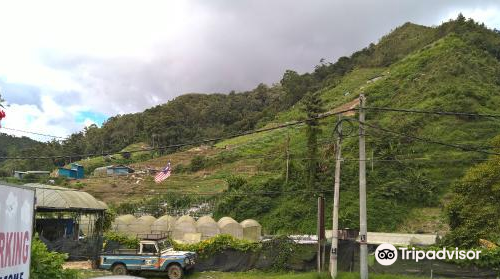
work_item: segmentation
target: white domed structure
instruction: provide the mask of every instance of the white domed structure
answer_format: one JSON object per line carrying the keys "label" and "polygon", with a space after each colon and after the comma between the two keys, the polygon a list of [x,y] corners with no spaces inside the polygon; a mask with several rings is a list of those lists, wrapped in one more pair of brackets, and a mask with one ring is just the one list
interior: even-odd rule
{"label": "white domed structure", "polygon": [[183,241],[184,239],[184,235],[186,234],[190,234],[197,233],[196,226],[196,222],[191,216],[185,215],[179,218],[175,223],[173,230],[172,237],[173,239],[179,241]]}
{"label": "white domed structure", "polygon": [[252,219],[248,219],[243,221],[239,224],[242,226],[243,230],[243,239],[251,241],[260,241],[262,230],[262,226],[256,221]]}
{"label": "white domed structure", "polygon": [[183,222],[187,222],[195,224],[196,222],[194,218],[188,215],[184,215],[180,217],[177,220],[177,222],[181,223]]}
{"label": "white domed structure", "polygon": [[129,225],[129,229],[132,234],[150,234],[151,232],[151,227],[156,220],[156,218],[152,216],[147,215],[139,218],[134,222]]}
{"label": "white domed structure", "polygon": [[131,234],[129,225],[133,223],[137,220],[136,219],[133,215],[128,214],[126,215],[122,215],[116,218],[112,224],[112,230],[119,233]]}
{"label": "white domed structure", "polygon": [[221,233],[217,223],[215,221],[212,217],[208,216],[204,216],[200,218],[199,218],[196,223],[197,232],[201,234],[201,240],[203,240],[211,238]]}
{"label": "white domed structure", "polygon": [[220,230],[221,234],[227,234],[233,236],[234,238],[241,239],[243,238],[243,229],[241,225],[233,219],[230,217],[222,217],[218,222],[218,226]]}
{"label": "white domed structure", "polygon": [[164,215],[156,220],[152,225],[151,228],[152,233],[166,233],[171,232],[173,231],[176,220],[176,218],[168,215]]}

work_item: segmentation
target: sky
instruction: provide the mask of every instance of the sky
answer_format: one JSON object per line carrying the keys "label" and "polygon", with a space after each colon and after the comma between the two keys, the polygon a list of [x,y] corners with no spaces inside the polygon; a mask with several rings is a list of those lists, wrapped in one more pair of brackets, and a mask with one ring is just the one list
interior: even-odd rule
{"label": "sky", "polygon": [[[118,114],[133,113],[164,103],[184,93],[226,93],[232,90],[241,91],[253,89],[261,82],[269,84],[278,82],[287,68],[302,72],[310,72],[322,57],[330,62],[365,47],[398,26],[408,21],[429,26],[438,25],[462,12],[464,16],[485,23],[488,27],[500,29],[500,1],[430,0],[409,1],[393,0],[382,1],[299,0],[157,0],[130,1],[126,0],[74,1],[70,0],[18,1],[0,0],[0,93],[5,101],[7,117],[1,122],[3,127],[64,137],[91,124],[101,125],[107,118]],[[0,132],[47,141],[48,137],[27,134],[0,128]]]}

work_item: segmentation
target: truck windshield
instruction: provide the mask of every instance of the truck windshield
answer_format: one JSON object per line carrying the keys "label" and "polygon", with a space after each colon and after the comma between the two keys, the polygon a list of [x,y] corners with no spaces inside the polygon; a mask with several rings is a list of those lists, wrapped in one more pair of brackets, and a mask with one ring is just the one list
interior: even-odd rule
{"label": "truck windshield", "polygon": [[166,240],[164,241],[162,241],[158,242],[158,244],[160,251],[166,250],[170,248],[172,248],[172,246],[170,242],[171,241]]}

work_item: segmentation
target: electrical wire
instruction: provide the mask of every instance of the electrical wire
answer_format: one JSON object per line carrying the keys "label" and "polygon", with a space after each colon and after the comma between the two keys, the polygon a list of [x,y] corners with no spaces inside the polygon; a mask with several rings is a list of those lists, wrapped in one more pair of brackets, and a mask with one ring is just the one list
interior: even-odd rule
{"label": "electrical wire", "polygon": [[406,138],[418,140],[423,142],[435,144],[462,150],[468,152],[476,152],[491,155],[500,155],[500,153],[496,152],[488,151],[475,147],[460,145],[442,142],[431,139],[410,135],[403,133],[398,132],[384,128],[364,122],[357,120],[356,121],[358,122],[362,125],[364,125],[371,128],[400,136]]}
{"label": "electrical wire", "polygon": [[32,156],[0,157],[0,160],[15,160],[38,159],[51,159],[74,158],[87,158],[99,156],[118,155],[128,154],[140,152],[145,152],[159,150],[164,150],[189,146],[211,143],[243,136],[266,132],[304,124],[309,121],[317,119],[318,120],[345,113],[357,109],[347,109],[342,111],[325,113],[318,116],[306,119],[289,122],[277,125],[272,127],[259,129],[236,133],[225,136],[200,140],[184,143],[175,144],[158,147],[152,147],[136,150],[124,151],[105,153],[98,153],[76,154],[69,155],[47,156]]}
{"label": "electrical wire", "polygon": [[0,129],[2,129],[19,132],[36,135],[42,136],[49,137],[57,139],[68,139],[68,137],[64,137],[47,134],[42,133],[34,132],[18,129],[11,128],[5,127],[0,127]]}
{"label": "electrical wire", "polygon": [[465,112],[461,112],[439,111],[420,110],[408,109],[393,108],[383,107],[364,107],[363,109],[369,110],[384,111],[394,112],[413,113],[426,114],[443,115],[458,116],[479,117],[496,118],[500,118],[500,115],[490,114],[473,113]]}

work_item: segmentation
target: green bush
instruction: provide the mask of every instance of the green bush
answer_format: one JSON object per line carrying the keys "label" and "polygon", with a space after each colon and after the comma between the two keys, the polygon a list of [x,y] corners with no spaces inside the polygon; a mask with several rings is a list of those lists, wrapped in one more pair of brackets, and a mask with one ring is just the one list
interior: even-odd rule
{"label": "green bush", "polygon": [[76,278],[77,272],[73,270],[63,269],[62,266],[68,255],[55,252],[49,252],[45,244],[36,237],[35,237],[32,242],[30,275],[30,278],[35,279],[57,279]]}
{"label": "green bush", "polygon": [[272,259],[272,264],[270,269],[275,271],[288,269],[287,268],[296,252],[299,247],[300,246],[286,236],[279,236],[267,242],[263,242],[262,251],[266,254],[268,258]]}
{"label": "green bush", "polygon": [[228,184],[228,191],[233,190],[237,190],[247,183],[247,180],[240,176],[232,175],[226,179],[226,181]]}
{"label": "green bush", "polygon": [[230,249],[243,252],[263,253],[267,258],[271,259],[272,263],[270,269],[275,271],[284,270],[295,260],[298,254],[311,254],[306,251],[300,251],[301,247],[285,236],[279,236],[268,241],[260,243],[236,239],[229,235],[219,235],[217,236],[200,242],[195,244],[181,244],[173,241],[173,243],[175,250],[188,251],[193,251],[197,253],[198,257],[203,258],[207,258],[225,250]]}
{"label": "green bush", "polygon": [[181,244],[174,241],[173,243],[175,250],[186,251],[193,251],[197,253],[198,257],[202,258],[206,258],[224,250],[229,249],[233,249],[239,251],[245,252],[250,251],[257,251],[261,249],[261,244],[244,240],[236,239],[229,235],[218,235],[218,236],[193,244]]}
{"label": "green bush", "polygon": [[121,245],[125,246],[126,248],[133,249],[137,248],[140,242],[138,238],[114,232],[108,232],[104,234],[104,236],[105,240],[103,246],[104,244],[104,249],[109,241],[117,242]]}
{"label": "green bush", "polygon": [[190,170],[193,172],[199,171],[205,167],[205,158],[206,157],[197,155],[198,156],[193,157],[190,164]]}

